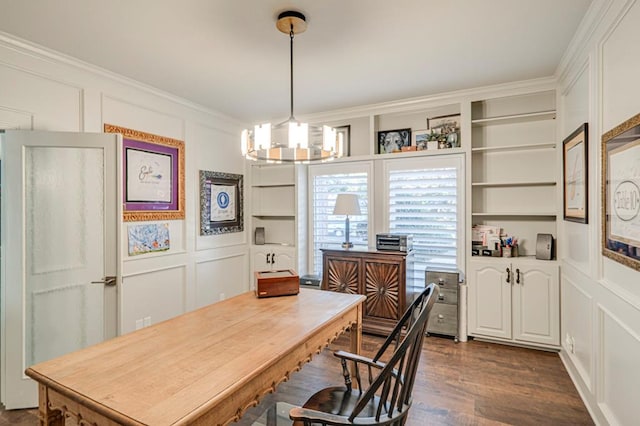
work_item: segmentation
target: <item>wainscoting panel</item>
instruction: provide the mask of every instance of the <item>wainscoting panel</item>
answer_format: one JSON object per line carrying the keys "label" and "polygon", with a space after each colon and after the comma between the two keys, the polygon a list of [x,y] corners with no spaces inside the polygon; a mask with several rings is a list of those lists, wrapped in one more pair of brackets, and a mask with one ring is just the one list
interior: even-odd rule
{"label": "wainscoting panel", "polygon": [[561,312],[572,313],[568,315],[564,315],[562,319],[562,328],[561,343],[565,352],[572,362],[589,391],[593,392],[593,373],[592,369],[593,363],[593,297],[566,275],[561,274],[561,297],[562,305]]}
{"label": "wainscoting panel", "polygon": [[33,117],[33,123],[27,123],[22,119],[19,128],[46,130],[65,131],[79,131],[83,128],[81,124],[82,114],[81,107],[82,89],[54,80],[20,70],[0,62],[0,88],[2,108],[17,111],[28,111]]}
{"label": "wainscoting panel", "polygon": [[240,294],[250,289],[244,284],[245,277],[249,267],[249,260],[246,253],[238,253],[222,257],[199,261],[196,265],[196,308],[204,306]]}
{"label": "wainscoting panel", "polygon": [[640,336],[616,316],[601,306],[598,306],[598,317],[601,354],[599,365],[600,383],[598,395],[599,406],[610,425],[627,425],[638,424],[638,403],[640,396],[640,370],[637,365],[640,358]]}
{"label": "wainscoting panel", "polygon": [[0,129],[8,129],[33,130],[33,114],[29,113],[29,112],[13,110],[9,108],[5,108],[0,106]]}
{"label": "wainscoting panel", "polygon": [[185,312],[186,274],[186,265],[177,265],[165,268],[131,274],[123,276],[120,292],[120,324],[121,334],[133,331],[141,325],[151,325],[172,318]]}

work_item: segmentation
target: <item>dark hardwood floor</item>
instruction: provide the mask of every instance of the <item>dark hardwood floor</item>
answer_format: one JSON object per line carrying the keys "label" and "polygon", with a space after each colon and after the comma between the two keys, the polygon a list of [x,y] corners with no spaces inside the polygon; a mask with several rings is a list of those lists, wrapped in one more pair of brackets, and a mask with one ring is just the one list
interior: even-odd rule
{"label": "dark hardwood floor", "polygon": [[[594,424],[556,353],[507,346],[470,340],[466,343],[455,343],[450,339],[431,336],[425,339],[420,366],[413,393],[414,402],[409,414],[407,426],[444,425],[589,425]],[[344,335],[298,372],[293,374],[290,381],[283,383],[275,394],[267,395],[259,406],[249,410],[237,425],[249,426],[261,415],[278,401],[299,405],[317,390],[330,385],[343,383],[339,360],[331,355],[331,350],[348,348],[348,338]],[[11,411],[0,411],[0,425],[14,425],[29,426],[37,425],[37,410],[15,410]],[[363,352],[366,356],[372,354],[381,342],[381,338],[364,335]]]}

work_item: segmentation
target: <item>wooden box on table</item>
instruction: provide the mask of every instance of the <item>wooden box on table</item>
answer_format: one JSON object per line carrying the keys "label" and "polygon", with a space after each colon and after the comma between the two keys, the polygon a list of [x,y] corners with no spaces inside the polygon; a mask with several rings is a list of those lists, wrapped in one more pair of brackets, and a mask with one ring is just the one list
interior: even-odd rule
{"label": "wooden box on table", "polygon": [[299,275],[294,271],[289,269],[287,270],[265,271],[258,271],[254,272],[255,280],[255,293],[258,298],[291,295],[299,294]]}

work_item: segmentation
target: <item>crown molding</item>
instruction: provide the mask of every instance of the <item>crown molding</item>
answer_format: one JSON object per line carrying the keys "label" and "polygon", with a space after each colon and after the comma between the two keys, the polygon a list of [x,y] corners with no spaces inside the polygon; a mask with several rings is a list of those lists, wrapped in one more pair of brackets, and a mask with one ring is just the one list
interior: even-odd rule
{"label": "crown molding", "polygon": [[563,55],[556,69],[555,75],[559,81],[565,80],[570,72],[577,66],[581,66],[584,61],[582,58],[584,51],[588,49],[590,43],[602,21],[613,4],[615,0],[594,0],[591,4]]}
{"label": "crown molding", "polygon": [[163,99],[179,105],[214,117],[240,127],[242,126],[242,121],[194,102],[170,93],[166,92],[155,87],[89,63],[57,51],[53,50],[2,31],[0,31],[0,46],[34,58],[48,62],[71,67],[81,71],[90,73],[120,84],[131,87],[146,93]]}
{"label": "crown molding", "polygon": [[329,121],[388,113],[394,113],[415,110],[421,108],[425,109],[439,107],[468,100],[472,101],[490,96],[507,96],[520,94],[533,90],[554,90],[557,86],[557,80],[555,76],[511,82],[441,93],[360,106],[335,110],[306,114],[302,118],[311,122],[322,121]]}

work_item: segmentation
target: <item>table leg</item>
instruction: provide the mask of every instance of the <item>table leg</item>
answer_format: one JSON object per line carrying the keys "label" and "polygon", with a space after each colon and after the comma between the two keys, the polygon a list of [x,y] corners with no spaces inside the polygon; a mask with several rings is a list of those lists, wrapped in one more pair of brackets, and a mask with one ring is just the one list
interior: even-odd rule
{"label": "table leg", "polygon": [[[357,309],[357,322],[352,325],[350,332],[350,351],[351,353],[360,355],[361,351],[362,335],[362,326],[363,308],[363,304],[360,304]],[[357,377],[357,366],[355,362],[353,362],[351,368],[351,377]]]}
{"label": "table leg", "polygon": [[63,415],[60,410],[50,410],[49,405],[48,390],[46,386],[42,384],[39,384],[39,422],[40,426],[65,426],[65,420]]}

